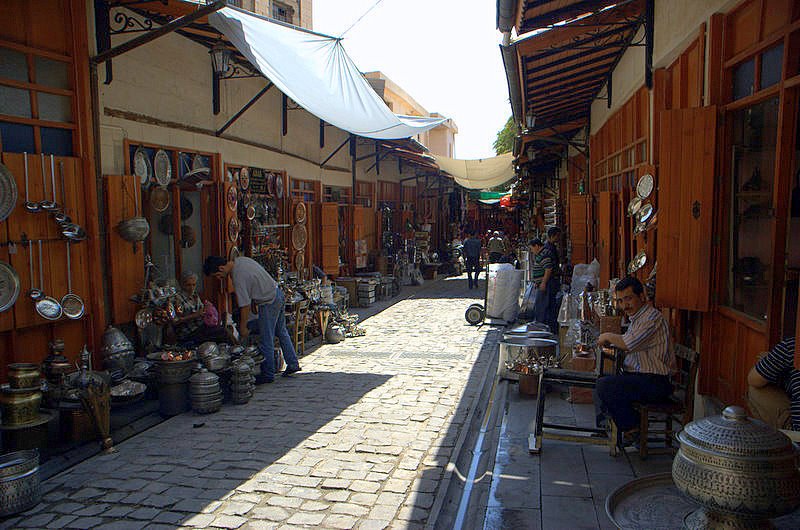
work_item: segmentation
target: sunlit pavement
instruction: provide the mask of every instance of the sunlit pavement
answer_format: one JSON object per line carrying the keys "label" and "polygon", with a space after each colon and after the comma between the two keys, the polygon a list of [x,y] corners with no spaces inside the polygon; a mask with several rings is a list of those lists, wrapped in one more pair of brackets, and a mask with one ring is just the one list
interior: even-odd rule
{"label": "sunlit pavement", "polygon": [[445,470],[480,387],[477,383],[487,369],[493,351],[497,333],[468,326],[463,317],[466,308],[481,291],[468,291],[464,277],[440,281],[401,293],[398,302],[363,322],[368,335],[321,347],[302,359],[303,372],[257,388],[255,397],[246,405],[225,405],[219,413],[201,416],[191,413],[180,415],[118,445],[116,453],[94,457],[43,483],[44,501],[31,511],[3,522],[0,527],[71,528],[165,528],[188,527],[250,528],[288,528],[308,527],[373,529],[392,528],[422,528],[432,515]]}

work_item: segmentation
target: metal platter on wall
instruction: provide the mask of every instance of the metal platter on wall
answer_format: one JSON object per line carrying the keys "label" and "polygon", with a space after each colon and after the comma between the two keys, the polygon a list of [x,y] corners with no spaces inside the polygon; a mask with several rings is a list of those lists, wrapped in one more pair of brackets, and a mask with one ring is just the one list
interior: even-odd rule
{"label": "metal platter on wall", "polygon": [[296,254],[295,259],[295,268],[297,272],[302,272],[304,267],[304,254],[301,252]]}
{"label": "metal platter on wall", "polygon": [[8,168],[0,162],[0,221],[4,221],[11,213],[15,207],[18,196],[17,186],[14,177]]}
{"label": "metal platter on wall", "polygon": [[150,191],[150,206],[157,212],[164,212],[169,207],[171,200],[170,193],[166,188],[160,187],[156,187]]}
{"label": "metal platter on wall", "polygon": [[305,223],[307,216],[307,209],[305,203],[301,203],[296,204],[295,211],[295,222],[301,224]]}
{"label": "metal platter on wall", "polygon": [[284,190],[284,183],[282,175],[276,175],[275,184],[275,196],[279,199],[283,198]]}
{"label": "metal platter on wall", "polygon": [[235,212],[237,208],[238,202],[237,196],[237,192],[235,187],[229,187],[226,193],[226,204],[229,210]]}
{"label": "metal platter on wall", "polygon": [[166,151],[160,149],[155,154],[153,163],[156,182],[161,186],[164,187],[168,186],[172,177],[172,167],[170,158]]}
{"label": "metal platter on wall", "polygon": [[234,243],[238,238],[239,233],[240,229],[240,223],[237,217],[232,217],[228,224],[228,239]]}
{"label": "metal platter on wall", "polygon": [[150,181],[153,171],[152,165],[146,152],[140,147],[134,152],[133,163],[134,173],[139,179],[140,184],[145,185]]}
{"label": "metal platter on wall", "polygon": [[238,179],[239,185],[242,190],[247,190],[249,186],[249,169],[245,167],[240,170]]}
{"label": "metal platter on wall", "polygon": [[631,199],[628,205],[627,210],[627,214],[632,217],[635,216],[640,209],[642,205],[642,199],[637,196]]}
{"label": "metal platter on wall", "polygon": [[291,238],[292,238],[292,244],[295,250],[301,250],[305,248],[307,241],[307,230],[304,224],[297,224],[293,226]]}
{"label": "metal platter on wall", "polygon": [[237,246],[234,245],[230,250],[228,256],[228,260],[231,261],[235,260],[236,258],[240,257],[240,252]]}
{"label": "metal platter on wall", "polygon": [[637,213],[637,218],[640,223],[645,223],[649,220],[652,215],[654,211],[653,205],[649,203],[643,205]]}
{"label": "metal platter on wall", "polygon": [[640,251],[631,261],[628,266],[628,273],[633,274],[639,270],[646,264],[647,258],[645,251]]}
{"label": "metal platter on wall", "polygon": [[637,183],[636,187],[636,191],[639,198],[643,200],[648,198],[652,192],[654,188],[654,178],[652,174],[647,173],[641,177]]}
{"label": "metal platter on wall", "polygon": [[275,174],[270,172],[267,176],[267,193],[270,195],[274,195],[275,191],[275,184],[276,176]]}
{"label": "metal platter on wall", "polygon": [[0,261],[0,312],[4,312],[12,307],[18,298],[20,291],[20,279],[14,268],[6,262]]}

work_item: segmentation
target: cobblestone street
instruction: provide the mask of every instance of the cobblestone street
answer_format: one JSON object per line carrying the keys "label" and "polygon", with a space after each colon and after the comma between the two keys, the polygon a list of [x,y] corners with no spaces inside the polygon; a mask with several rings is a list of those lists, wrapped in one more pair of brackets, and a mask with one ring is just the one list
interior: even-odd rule
{"label": "cobblestone street", "polygon": [[1,527],[72,528],[173,528],[177,527],[272,528],[324,527],[349,529],[420,528],[435,515],[447,467],[492,356],[499,332],[467,326],[463,314],[475,291],[467,291],[464,277],[404,290],[394,304],[364,322],[366,336],[322,346],[302,359],[303,372],[292,378],[278,378],[274,384],[259,386],[253,399],[244,406],[225,405],[219,413],[203,416],[187,413],[171,419],[118,445],[115,453],[94,457],[43,483],[44,499],[36,509],[4,522]]}

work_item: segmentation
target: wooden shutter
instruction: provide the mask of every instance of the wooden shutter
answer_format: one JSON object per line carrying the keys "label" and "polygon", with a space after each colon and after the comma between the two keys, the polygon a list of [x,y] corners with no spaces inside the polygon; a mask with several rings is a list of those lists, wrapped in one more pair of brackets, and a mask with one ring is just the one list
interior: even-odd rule
{"label": "wooden shutter", "polygon": [[615,203],[615,193],[606,191],[598,193],[597,211],[598,233],[598,245],[597,252],[600,265],[600,286],[607,286],[615,267],[616,259],[613,240],[616,233],[612,209]]}
{"label": "wooden shutter", "polygon": [[659,211],[657,236],[658,264],[656,303],[661,306],[704,312],[710,309],[711,255],[712,251],[717,107],[707,107],[661,111],[659,121],[660,125],[659,168],[657,179]]}
{"label": "wooden shutter", "polygon": [[[116,228],[117,224],[125,218],[134,217],[135,213],[133,190],[138,186],[138,178],[134,176],[105,176],[105,199],[108,253],[108,268],[111,280],[111,310],[113,323],[118,324],[133,321],[137,307],[135,303],[130,300],[131,296],[139,293],[143,286],[144,276],[144,254],[143,243],[134,244],[121,238]],[[139,199],[139,208],[141,208],[141,199]]]}
{"label": "wooden shutter", "polygon": [[324,203],[320,205],[321,207],[321,217],[320,221],[321,227],[321,235],[320,239],[322,252],[322,268],[325,273],[332,276],[338,276],[339,272],[339,233],[338,204],[334,203]]}
{"label": "wooden shutter", "polygon": [[572,246],[572,264],[589,263],[589,239],[588,220],[589,196],[583,195],[581,196],[572,196],[570,200],[569,221],[570,239]]}

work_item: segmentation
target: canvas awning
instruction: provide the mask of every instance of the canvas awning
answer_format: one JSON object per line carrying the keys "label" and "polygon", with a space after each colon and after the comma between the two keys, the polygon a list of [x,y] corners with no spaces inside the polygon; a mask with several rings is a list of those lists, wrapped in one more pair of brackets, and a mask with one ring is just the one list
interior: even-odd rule
{"label": "canvas awning", "polygon": [[209,23],[226,37],[248,61],[285,94],[303,108],[324,121],[341,129],[363,137],[378,139],[399,139],[414,136],[438,125],[447,119],[395,115],[372,88],[347,54],[340,39],[291,26],[232,7],[226,7],[208,16]]}
{"label": "canvas awning", "polygon": [[452,176],[457,184],[468,189],[486,189],[502,185],[516,178],[513,161],[514,157],[512,153],[506,153],[495,157],[482,159],[467,160],[455,159],[442,156],[435,156],[437,164],[441,170]]}

